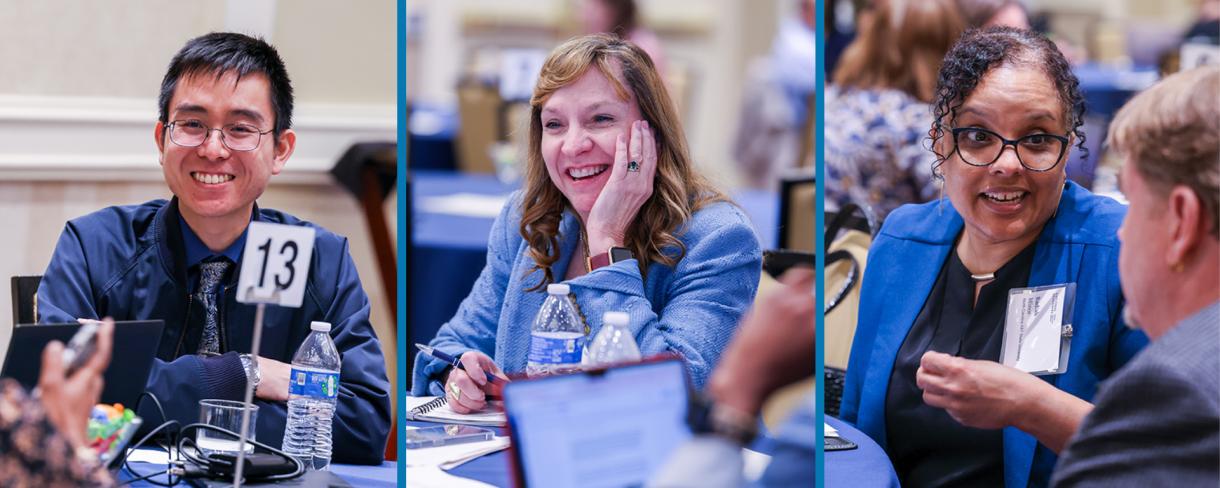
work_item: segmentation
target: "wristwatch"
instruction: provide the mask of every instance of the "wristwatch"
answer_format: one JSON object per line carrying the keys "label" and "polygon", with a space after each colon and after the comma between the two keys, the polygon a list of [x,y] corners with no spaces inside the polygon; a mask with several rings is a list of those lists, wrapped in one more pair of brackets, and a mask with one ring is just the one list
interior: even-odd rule
{"label": "wristwatch", "polygon": [[716,403],[705,397],[697,395],[692,398],[688,411],[687,422],[695,434],[709,434],[716,435],[743,446],[748,446],[758,434],[758,421],[756,417],[740,410]]}
{"label": "wristwatch", "polygon": [[592,271],[605,266],[630,259],[634,259],[634,255],[630,249],[623,247],[611,247],[609,252],[603,253],[593,256],[587,258],[587,271]]}
{"label": "wristwatch", "polygon": [[253,385],[252,390],[256,392],[261,380],[261,372],[258,366],[257,358],[249,354],[240,354],[239,357],[247,377],[247,381]]}

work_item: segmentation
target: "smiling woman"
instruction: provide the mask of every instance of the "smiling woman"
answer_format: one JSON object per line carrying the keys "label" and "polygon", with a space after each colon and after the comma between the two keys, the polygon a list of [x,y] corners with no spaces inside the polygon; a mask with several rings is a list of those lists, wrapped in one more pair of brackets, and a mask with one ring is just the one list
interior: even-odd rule
{"label": "smiling woman", "polygon": [[[1041,486],[1047,483],[1058,453],[1087,413],[1097,386],[1148,342],[1144,334],[1126,328],[1120,319],[1122,303],[1117,271],[1118,244],[1115,233],[1126,209],[1112,200],[1097,196],[1066,180],[1064,160],[1072,143],[1082,143],[1083,100],[1065,58],[1050,41],[1030,30],[991,28],[966,33],[945,56],[932,106],[935,120],[928,130],[936,160],[934,170],[949,201],[905,206],[892,212],[870,250],[841,412],[843,419],[856,424],[886,449],[903,486]],[[1009,292],[1018,288],[1075,283],[1074,315],[1061,322],[1070,325],[1070,355],[1064,372],[1042,378],[999,363]]]}
{"label": "smiling woman", "polygon": [[480,409],[493,386],[483,371],[524,372],[530,350],[532,318],[542,304],[546,285],[561,281],[567,284],[588,323],[589,336],[597,333],[604,311],[626,311],[630,316],[629,330],[645,356],[668,351],[684,356],[696,387],[702,387],[754,295],[761,272],[761,249],[745,215],[693,169],[677,113],[648,55],[627,41],[603,34],[571,39],[555,49],[543,65],[532,100],[525,190],[513,195],[495,223],[490,240],[487,266],[452,320],[442,326],[429,346],[462,359],[466,372],[421,354],[416,360],[413,394],[446,395],[456,411]]}

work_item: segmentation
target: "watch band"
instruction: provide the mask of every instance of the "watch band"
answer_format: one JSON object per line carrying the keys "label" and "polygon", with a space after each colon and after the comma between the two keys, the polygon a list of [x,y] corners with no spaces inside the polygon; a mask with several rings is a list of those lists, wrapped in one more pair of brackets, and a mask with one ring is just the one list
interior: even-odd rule
{"label": "watch band", "polygon": [[708,397],[696,396],[691,399],[687,421],[694,433],[715,435],[731,441],[743,446],[749,445],[757,435],[758,431],[757,418],[749,414],[727,406],[713,402]]}
{"label": "watch band", "polygon": [[611,248],[608,252],[601,253],[597,255],[586,258],[587,270],[590,272],[596,269],[629,259],[634,259],[634,255],[629,248],[615,246]]}
{"label": "watch band", "polygon": [[610,265],[610,256],[608,252],[604,252],[597,255],[586,258],[587,266],[587,270],[591,272],[591,271]]}
{"label": "watch band", "polygon": [[250,354],[240,354],[239,356],[246,374],[248,382],[252,383],[253,387],[253,391],[257,392],[258,387],[261,382],[261,371],[258,366],[257,362],[257,358]]}

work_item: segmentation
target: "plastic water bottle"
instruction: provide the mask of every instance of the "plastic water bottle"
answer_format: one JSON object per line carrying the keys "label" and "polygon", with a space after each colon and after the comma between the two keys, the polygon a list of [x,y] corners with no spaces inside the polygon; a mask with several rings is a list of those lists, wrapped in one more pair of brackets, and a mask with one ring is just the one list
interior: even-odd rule
{"label": "plastic water bottle", "polygon": [[586,366],[599,366],[619,363],[639,361],[641,357],[641,353],[632,334],[628,328],[629,316],[625,312],[612,312],[604,313],[602,327],[588,348],[588,355],[585,362]]}
{"label": "plastic water bottle", "polygon": [[538,376],[575,371],[580,368],[587,335],[586,327],[576,311],[576,307],[569,294],[569,286],[565,284],[550,284],[547,288],[548,296],[535,319],[531,329],[531,339],[526,371],[528,376]]}
{"label": "plastic water bottle", "polygon": [[290,379],[287,424],[282,447],[283,451],[301,461],[307,469],[325,470],[329,467],[332,451],[332,436],[333,418],[336,406],[341,362],[338,352],[330,335],[331,323],[314,321],[310,325],[312,331],[299,348],[293,358]]}

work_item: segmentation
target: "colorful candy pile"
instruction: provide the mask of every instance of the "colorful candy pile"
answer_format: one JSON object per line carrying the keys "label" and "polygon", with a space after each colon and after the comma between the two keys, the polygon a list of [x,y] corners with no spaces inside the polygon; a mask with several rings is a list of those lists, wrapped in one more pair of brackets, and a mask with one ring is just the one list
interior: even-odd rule
{"label": "colorful candy pile", "polygon": [[89,420],[87,434],[89,443],[103,459],[110,457],[105,455],[120,447],[115,443],[125,440],[127,432],[137,418],[132,410],[126,409],[120,404],[109,405],[105,404],[98,404],[93,409]]}

